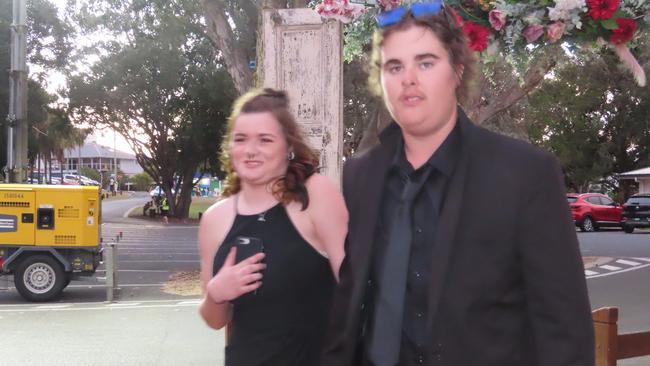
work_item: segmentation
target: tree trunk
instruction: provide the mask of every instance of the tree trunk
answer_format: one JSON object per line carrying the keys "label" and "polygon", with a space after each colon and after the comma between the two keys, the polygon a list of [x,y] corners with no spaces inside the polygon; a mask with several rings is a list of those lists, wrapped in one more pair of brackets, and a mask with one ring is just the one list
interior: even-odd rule
{"label": "tree trunk", "polygon": [[47,159],[48,183],[51,184],[52,184],[52,167],[51,152],[47,154]]}
{"label": "tree trunk", "polygon": [[236,88],[238,92],[242,94],[248,90],[253,84],[253,75],[248,66],[248,61],[242,49],[238,46],[238,42],[230,25],[224,10],[225,6],[222,0],[202,0],[202,3],[206,18],[206,25],[207,35],[217,50],[221,51],[223,60]]}
{"label": "tree trunk", "polygon": [[189,211],[192,201],[191,195],[194,187],[193,180],[194,174],[197,170],[197,164],[191,164],[185,168],[183,172],[182,183],[182,190],[177,191],[177,196],[178,200],[174,217],[181,219],[186,219],[189,215]]}

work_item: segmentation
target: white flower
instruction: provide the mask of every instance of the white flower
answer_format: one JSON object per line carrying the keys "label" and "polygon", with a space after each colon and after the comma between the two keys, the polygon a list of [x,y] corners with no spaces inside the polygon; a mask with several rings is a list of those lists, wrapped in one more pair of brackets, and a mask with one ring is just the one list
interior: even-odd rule
{"label": "white flower", "polygon": [[566,20],[572,19],[578,12],[586,10],[586,0],[555,0],[555,7],[549,7],[549,17],[551,21]]}

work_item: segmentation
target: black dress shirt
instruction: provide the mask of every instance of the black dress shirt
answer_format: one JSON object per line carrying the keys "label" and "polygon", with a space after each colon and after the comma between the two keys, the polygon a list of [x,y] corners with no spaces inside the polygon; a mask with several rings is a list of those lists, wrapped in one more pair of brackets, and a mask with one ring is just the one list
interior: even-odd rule
{"label": "black dress shirt", "polygon": [[[431,256],[439,215],[450,178],[454,170],[460,148],[459,129],[457,125],[424,165],[431,165],[432,170],[427,180],[418,194],[413,205],[412,241],[409,262],[404,309],[403,329],[400,356],[400,365],[415,365],[424,363],[429,352],[427,342],[426,325],[427,293],[429,285]],[[401,137],[387,177],[375,236],[376,240],[372,264],[382,263],[384,252],[390,236],[391,221],[407,179],[416,180],[423,170],[423,166],[415,170],[405,157],[403,138]],[[375,284],[379,269],[374,264],[370,276],[370,283]],[[377,296],[377,290],[371,286],[369,295],[372,300]],[[367,319],[374,319],[371,314]]]}

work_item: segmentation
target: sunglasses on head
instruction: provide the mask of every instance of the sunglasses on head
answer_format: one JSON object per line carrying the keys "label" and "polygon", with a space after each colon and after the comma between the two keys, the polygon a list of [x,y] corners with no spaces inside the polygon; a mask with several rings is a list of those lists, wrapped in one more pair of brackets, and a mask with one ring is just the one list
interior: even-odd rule
{"label": "sunglasses on head", "polygon": [[443,4],[441,0],[433,0],[435,1],[422,2],[405,5],[377,14],[376,19],[379,28],[384,28],[398,23],[407,12],[410,11],[413,17],[416,18],[427,16],[437,15],[442,10]]}

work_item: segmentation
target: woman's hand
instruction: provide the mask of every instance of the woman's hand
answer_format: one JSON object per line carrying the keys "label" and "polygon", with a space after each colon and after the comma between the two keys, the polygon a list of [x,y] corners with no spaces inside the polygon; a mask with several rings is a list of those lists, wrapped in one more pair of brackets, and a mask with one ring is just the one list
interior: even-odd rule
{"label": "woman's hand", "polygon": [[235,264],[236,252],[236,247],[232,247],[222,267],[219,271],[208,283],[206,288],[208,295],[215,303],[220,304],[233,300],[244,294],[258,289],[261,285],[262,274],[259,272],[266,268],[266,264],[260,262],[265,257],[264,253],[258,253],[244,260],[239,263]]}

